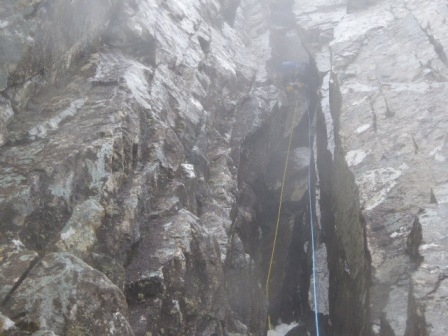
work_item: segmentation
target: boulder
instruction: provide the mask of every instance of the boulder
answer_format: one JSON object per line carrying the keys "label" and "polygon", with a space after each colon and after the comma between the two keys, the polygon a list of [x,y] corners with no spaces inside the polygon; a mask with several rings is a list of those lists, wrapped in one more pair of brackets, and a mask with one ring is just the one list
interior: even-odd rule
{"label": "boulder", "polygon": [[14,316],[16,325],[22,329],[35,332],[39,330],[62,335],[81,335],[85,334],[102,335],[134,335],[126,319],[127,315],[127,305],[123,293],[105,276],[71,254],[64,252],[59,253],[50,253],[40,260],[9,299],[5,311],[8,316]]}

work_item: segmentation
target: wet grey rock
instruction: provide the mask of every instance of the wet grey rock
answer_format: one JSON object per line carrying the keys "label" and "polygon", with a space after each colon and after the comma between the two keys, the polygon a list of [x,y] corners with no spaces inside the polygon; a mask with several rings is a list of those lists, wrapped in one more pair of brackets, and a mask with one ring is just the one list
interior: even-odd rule
{"label": "wet grey rock", "polygon": [[[236,16],[238,2],[221,3],[212,0],[205,6],[199,1],[189,6],[174,2],[159,4],[143,1],[122,2],[117,13],[115,1],[83,15],[87,3],[80,1],[72,4],[44,2],[36,3],[35,12],[18,16],[13,25],[32,32],[38,23],[50,16],[55,17],[54,28],[42,43],[37,40],[35,47],[52,51],[46,42],[58,49],[56,54],[36,53],[37,60],[25,60],[28,50],[5,59],[15,70],[4,74],[14,86],[8,86],[5,92],[16,112],[13,117],[2,113],[4,145],[1,155],[1,227],[43,255],[54,250],[71,252],[103,273],[91,273],[103,281],[105,275],[127,294],[130,311],[129,321],[137,333],[205,334],[231,332],[248,335],[251,331],[233,315],[224,295],[224,261],[228,252],[233,210],[237,193],[237,168],[231,156],[232,131],[236,106],[250,90],[259,63],[244,46],[242,34],[232,29],[225,20],[244,25],[248,15]],[[21,329],[45,328],[36,319],[44,321],[56,334],[85,333],[91,324],[76,314],[66,326],[50,311],[44,311],[40,317],[32,316],[29,323],[21,321]],[[15,291],[9,302],[36,308],[39,304],[23,295],[42,275],[36,265]],[[63,300],[68,288],[57,282],[54,302]],[[69,35],[74,18],[81,16],[87,23]],[[71,6],[71,16],[59,33],[56,28],[67,14],[67,6]],[[77,273],[67,271],[67,282],[75,286]],[[114,313],[106,312],[99,319],[105,323],[114,320]],[[10,35],[11,41],[31,50],[25,42]],[[44,257],[50,270],[57,261]],[[46,33],[47,25],[42,25],[36,36]]]}
{"label": "wet grey rock", "polygon": [[0,268],[0,300],[3,302],[10,293],[16,283],[30,268],[38,257],[36,252],[25,249],[23,244],[18,240],[14,240],[8,245],[1,245],[0,250],[1,265]]}
{"label": "wet grey rock", "polygon": [[[316,291],[318,294],[316,301],[318,306],[317,308],[319,313],[326,316],[330,315],[329,300],[327,293],[329,293],[329,285],[330,287],[329,278],[330,274],[329,273],[328,263],[327,252],[325,244],[321,244],[318,248],[315,254],[316,256]],[[312,276],[310,276],[310,287],[309,294],[308,298],[310,306],[314,312],[315,309],[313,285],[314,287],[314,280]]]}
{"label": "wet grey rock", "polygon": [[70,219],[68,221],[60,234],[60,240],[55,244],[59,251],[69,252],[82,258],[86,258],[89,251],[97,241],[96,230],[100,227],[105,214],[104,208],[96,201],[92,199],[89,199],[75,208]]}
{"label": "wet grey rock", "polygon": [[[370,335],[369,312],[372,297],[372,320],[399,334],[423,333],[426,328],[442,335],[445,331],[437,313],[444,294],[445,275],[443,261],[435,258],[445,247],[444,239],[429,235],[428,226],[439,227],[438,236],[444,237],[441,223],[447,198],[445,115],[446,83],[446,8],[437,2],[388,4],[376,1],[234,1],[151,2],[146,0],[79,2],[7,2],[0,8],[0,175],[0,230],[2,282],[1,297],[10,294],[4,314],[16,322],[16,333],[176,335],[261,335],[264,331],[267,308],[275,318],[303,319],[310,331],[313,306],[309,300],[311,262],[308,187],[308,170],[312,170],[312,206],[315,211],[319,302],[324,324],[336,334]],[[294,59],[314,65],[313,56],[323,78],[322,107],[314,90],[286,91],[278,68],[282,61]],[[283,170],[290,133],[293,132],[274,268],[269,308],[264,294],[267,268],[279,203]],[[55,290],[40,302],[33,293],[44,293],[50,279]],[[370,261],[375,268],[374,286],[369,294]],[[26,274],[37,253],[44,258]],[[23,245],[18,250],[8,245],[20,239]],[[422,257],[411,261],[406,253]],[[315,137],[308,143],[309,129]],[[45,302],[58,308],[42,307]]]}
{"label": "wet grey rock", "polygon": [[15,325],[15,323],[11,320],[5,316],[1,313],[0,314],[0,332],[4,333],[14,329]]}
{"label": "wet grey rock", "polygon": [[[406,1],[399,4],[390,4],[383,2],[347,1],[348,13],[344,17],[318,18],[312,23],[304,16],[299,18],[309,29],[321,27],[320,36],[333,32],[331,42],[315,46],[319,68],[323,70],[331,68],[334,74],[327,79],[330,87],[337,82],[337,93],[331,99],[331,90],[328,99],[328,110],[333,113],[326,115],[326,127],[335,126],[338,131],[346,162],[354,176],[360,194],[374,270],[373,285],[370,295],[372,302],[372,320],[382,320],[381,334],[407,335],[432,333],[430,324],[425,319],[437,317],[435,310],[425,310],[425,306],[434,307],[432,297],[425,302],[415,299],[415,274],[419,274],[424,258],[432,258],[431,253],[420,257],[422,243],[425,247],[425,228],[420,225],[421,209],[426,209],[428,202],[433,199],[427,192],[433,188],[439,188],[441,196],[445,194],[446,169],[442,168],[446,158],[440,151],[446,146],[442,129],[446,123],[445,113],[439,107],[446,99],[446,70],[444,52],[446,45],[447,28],[442,24],[448,13],[441,3]],[[318,13],[326,12],[325,6],[321,6]],[[329,133],[329,139],[338,137]],[[334,107],[341,112],[336,115]],[[414,55],[405,59],[403,55]],[[431,284],[425,290],[431,291]],[[434,190],[434,198],[439,199]]]}
{"label": "wet grey rock", "polygon": [[8,136],[7,126],[11,118],[14,114],[13,110],[12,110],[10,102],[8,100],[0,98],[0,146],[7,142]]}
{"label": "wet grey rock", "polygon": [[410,293],[409,308],[411,315],[407,325],[407,332],[411,333],[424,332],[428,332],[432,335],[442,335],[448,331],[448,327],[442,316],[447,307],[444,298],[448,289],[448,275],[446,261],[446,229],[444,223],[448,208],[446,203],[438,205],[427,205],[424,210],[425,211],[418,216],[422,226],[423,238],[422,244],[418,247],[423,259],[419,267],[412,275],[412,286],[413,291]]}
{"label": "wet grey rock", "polygon": [[57,334],[74,335],[85,334],[134,335],[126,320],[127,314],[127,306],[123,293],[102,274],[69,253],[50,253],[37,263],[20,286],[7,303],[6,310],[8,316],[16,316],[16,325],[31,331],[36,331],[40,329],[52,331]]}

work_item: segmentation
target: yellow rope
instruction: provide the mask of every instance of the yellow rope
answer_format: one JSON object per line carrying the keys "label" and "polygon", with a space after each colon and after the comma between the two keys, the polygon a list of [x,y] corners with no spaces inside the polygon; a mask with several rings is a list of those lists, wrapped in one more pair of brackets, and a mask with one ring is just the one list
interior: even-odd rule
{"label": "yellow rope", "polygon": [[[273,263],[276,245],[278,236],[278,232],[281,214],[285,182],[286,178],[288,164],[291,145],[292,142],[293,130],[296,118],[299,100],[298,99],[294,109],[293,120],[291,126],[289,141],[287,153],[285,163],[283,176],[280,195],[280,200],[276,225],[274,238],[271,256],[269,266],[266,283],[266,297],[269,305],[269,285]],[[272,330],[272,326],[270,316],[268,313],[268,326],[269,330]]]}

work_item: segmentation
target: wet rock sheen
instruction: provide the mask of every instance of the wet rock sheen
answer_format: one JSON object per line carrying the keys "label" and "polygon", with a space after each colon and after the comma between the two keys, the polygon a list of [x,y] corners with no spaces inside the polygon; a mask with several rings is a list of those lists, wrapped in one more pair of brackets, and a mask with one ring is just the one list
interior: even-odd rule
{"label": "wet rock sheen", "polygon": [[[267,315],[273,323],[298,323],[287,335],[315,334],[314,312],[319,313],[320,335],[362,335],[440,336],[448,334],[444,317],[448,277],[446,259],[447,180],[447,87],[448,9],[442,1],[405,0],[400,2],[356,0],[209,0],[173,1],[125,0],[19,1],[1,0],[0,13],[0,335],[24,335],[259,336],[267,333]],[[284,63],[302,65],[307,74],[284,73]],[[313,276],[310,221],[314,226],[316,280]],[[314,280],[318,297],[314,301]]]}

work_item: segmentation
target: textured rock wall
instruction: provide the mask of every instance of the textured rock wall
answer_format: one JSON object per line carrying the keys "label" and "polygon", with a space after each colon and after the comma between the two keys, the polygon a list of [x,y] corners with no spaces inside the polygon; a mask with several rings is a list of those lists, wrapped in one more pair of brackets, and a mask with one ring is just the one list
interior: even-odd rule
{"label": "textured rock wall", "polygon": [[21,1],[10,1],[4,0],[0,12],[1,21],[0,25],[1,33],[0,42],[1,46],[0,53],[2,64],[0,70],[0,90],[7,99],[1,101],[0,116],[0,146],[7,142],[8,132],[6,126],[9,122],[14,111],[18,112],[26,109],[29,99],[43,86],[54,83],[60,75],[65,74],[70,65],[82,56],[87,54],[100,43],[100,39],[108,25],[112,13],[117,7],[117,1],[97,1],[93,3],[80,0],[72,1],[68,4],[64,1],[49,2],[45,0]]}
{"label": "textured rock wall", "polygon": [[[71,335],[225,335],[260,335],[265,330],[266,306],[262,282],[266,276],[257,252],[262,242],[244,235],[243,225],[250,222],[256,201],[245,203],[244,181],[238,178],[242,147],[250,135],[271,127],[273,135],[271,151],[281,150],[291,129],[291,98],[278,90],[279,80],[275,74],[280,62],[288,58],[279,51],[288,51],[291,57],[309,60],[297,34],[289,41],[282,29],[271,32],[269,15],[273,9],[267,3],[256,1],[195,1],[188,4],[174,1],[141,1],[116,3],[61,2],[5,3],[1,13],[2,37],[9,42],[2,45],[2,72],[0,186],[1,238],[1,310],[11,335],[48,334]],[[279,157],[270,152],[263,161],[273,193],[278,194]],[[295,173],[306,166],[306,145],[297,140],[293,150],[297,153]],[[298,202],[306,189],[302,186],[291,188],[289,197]],[[303,104],[295,126],[302,122],[307,104]],[[296,49],[286,49],[288,42],[294,42]],[[286,12],[281,4],[278,13]]]}
{"label": "textured rock wall", "polygon": [[[313,312],[308,190],[308,171],[312,179],[311,201],[316,227],[317,282],[322,332],[335,335],[399,335],[445,335],[446,235],[446,118],[443,111],[446,92],[447,7],[442,1],[404,2],[323,0],[319,1],[194,0],[187,3],[176,1],[4,1],[0,5],[0,273],[1,325],[11,335],[261,335],[265,332],[267,311],[272,318],[303,323],[294,332],[313,331]],[[323,80],[320,94],[315,87],[286,91],[278,66],[285,60],[301,60],[313,66],[313,84]],[[268,303],[265,296],[266,275],[275,228],[284,164],[291,131],[293,135],[278,240]],[[373,275],[370,293],[370,261]]]}
{"label": "textured rock wall", "polygon": [[[39,2],[27,4],[5,2],[1,14],[2,35],[14,48],[2,43],[2,130],[0,203],[2,258],[2,313],[12,318],[18,334],[53,332],[60,335],[135,335],[160,334],[170,335],[251,334],[259,334],[265,325],[258,315],[253,327],[242,324],[231,310],[225,295],[224,264],[229,246],[229,235],[237,192],[236,169],[231,157],[231,137],[235,106],[250,92],[258,67],[263,67],[266,60],[253,58],[247,37],[230,26],[252,24],[245,12],[236,14],[238,2],[198,1],[187,4],[173,1],[75,2]],[[262,316],[264,303],[259,298],[258,305]],[[256,19],[265,21],[261,10]]]}
{"label": "textured rock wall", "polygon": [[[377,335],[446,335],[446,322],[440,319],[446,308],[440,297],[445,291],[445,273],[446,227],[442,216],[445,212],[447,171],[446,166],[446,114],[444,110],[446,95],[447,6],[443,1],[403,1],[399,3],[386,1],[323,1],[297,4],[299,20],[306,31],[314,34],[308,43],[313,46],[320,71],[331,71],[332,75],[324,79],[323,88],[339,83],[340,100],[335,104],[324,94],[323,107],[340,106],[339,131],[341,153],[354,177],[360,196],[362,211],[366,224],[369,248],[372,255],[373,276],[371,292],[373,332]],[[325,118],[327,128],[331,129],[334,119]],[[337,140],[338,136],[328,133],[329,140]]]}
{"label": "textured rock wall", "polygon": [[[302,89],[286,96],[278,70],[280,62],[294,58],[310,63],[310,57],[297,32],[290,2],[270,3],[251,1],[198,1],[191,3],[136,1],[89,5],[85,2],[53,3],[43,1],[25,5],[7,3],[1,20],[4,36],[21,51],[11,56],[5,43],[1,49],[4,65],[2,95],[1,193],[2,313],[12,318],[18,334],[99,334],[222,335],[228,332],[238,335],[262,334],[265,328],[267,303],[264,294],[267,256],[272,242],[274,208],[278,206],[279,182],[288,136],[296,133],[291,150],[290,180],[285,202],[290,208],[282,220],[282,242],[277,254],[271,313],[276,317],[302,319],[311,312],[308,296],[310,266],[308,250],[298,255],[289,255],[309,244],[309,238],[289,239],[302,234],[307,237],[306,176],[310,151],[306,133],[308,123],[305,110],[316,110],[318,100]],[[289,298],[296,284],[301,286],[300,297]],[[97,278],[99,286],[84,286]],[[291,267],[299,256],[303,265]],[[292,124],[294,109],[298,115]],[[47,284],[56,289],[49,293]]]}

